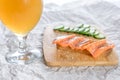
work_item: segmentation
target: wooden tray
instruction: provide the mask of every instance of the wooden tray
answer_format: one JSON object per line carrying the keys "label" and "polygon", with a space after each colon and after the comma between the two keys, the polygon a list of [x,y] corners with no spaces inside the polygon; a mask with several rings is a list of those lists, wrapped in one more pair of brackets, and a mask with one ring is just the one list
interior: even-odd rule
{"label": "wooden tray", "polygon": [[64,53],[59,51],[58,49],[57,51],[56,45],[52,44],[53,40],[58,36],[60,35],[64,35],[64,33],[56,32],[54,32],[52,27],[47,27],[44,32],[43,43],[44,58],[47,65],[50,66],[60,66],[58,67],[67,66],[106,66],[117,65],[118,63],[118,56],[117,56],[115,51],[114,50],[111,52],[104,55],[101,55],[99,58],[95,59],[90,55],[86,53],[87,54],[80,54],[79,52],[75,52],[75,51],[73,52],[72,50],[69,52],[73,53],[72,52],[74,53],[72,54],[67,54],[67,53],[65,50]]}

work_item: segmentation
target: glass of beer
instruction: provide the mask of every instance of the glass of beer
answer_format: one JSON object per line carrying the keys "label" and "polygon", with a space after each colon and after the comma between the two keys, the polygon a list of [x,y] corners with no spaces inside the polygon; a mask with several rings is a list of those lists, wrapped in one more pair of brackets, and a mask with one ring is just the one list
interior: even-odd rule
{"label": "glass of beer", "polygon": [[37,56],[37,55],[35,54],[39,52],[35,50],[29,50],[27,47],[26,43],[26,39],[28,34],[35,26],[40,19],[42,12],[42,6],[43,8],[42,0],[0,0],[0,18],[3,24],[11,31],[16,35],[19,41],[19,47],[17,51],[15,52],[9,52],[6,56],[6,60],[10,63],[23,64],[27,64],[33,62],[33,60],[35,60]]}

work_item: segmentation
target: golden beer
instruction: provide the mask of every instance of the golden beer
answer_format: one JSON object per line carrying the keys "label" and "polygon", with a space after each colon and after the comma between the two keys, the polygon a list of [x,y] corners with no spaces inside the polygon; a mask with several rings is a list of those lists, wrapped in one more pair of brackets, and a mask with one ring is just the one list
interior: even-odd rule
{"label": "golden beer", "polygon": [[0,18],[3,24],[15,34],[16,34],[17,37],[19,42],[19,46],[17,50],[15,52],[14,48],[12,52],[12,50],[6,54],[5,59],[8,60],[6,61],[10,63],[23,64],[28,64],[32,62],[37,59],[40,53],[39,49],[29,48],[27,46],[26,41],[27,35],[35,26],[38,22],[40,18],[42,13],[42,9],[43,5],[42,4],[42,0],[0,0]]}
{"label": "golden beer", "polygon": [[42,13],[42,1],[40,0],[0,0],[0,16],[2,21],[6,26],[8,28],[13,32],[16,34],[18,34],[22,35],[26,34],[34,28],[40,18],[40,17]]}

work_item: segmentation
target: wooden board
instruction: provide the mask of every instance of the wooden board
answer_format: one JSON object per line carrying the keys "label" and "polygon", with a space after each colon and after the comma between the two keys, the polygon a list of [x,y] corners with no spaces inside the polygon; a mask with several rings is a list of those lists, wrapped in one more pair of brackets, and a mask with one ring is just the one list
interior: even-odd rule
{"label": "wooden board", "polygon": [[[58,67],[67,66],[106,66],[117,65],[118,63],[118,57],[115,52],[113,49],[113,51],[106,54],[101,55],[101,56],[96,59],[94,59],[91,55],[86,53],[86,54],[79,53],[78,51],[68,50],[67,52],[67,49],[63,48],[62,48],[61,52],[58,48],[57,50],[57,46],[53,44],[52,43],[54,39],[58,36],[63,35],[69,35],[67,34],[66,34],[58,32],[54,32],[52,27],[47,27],[44,32],[43,43],[44,58],[47,65],[50,66],[60,66]],[[73,54],[68,54],[71,53]]]}

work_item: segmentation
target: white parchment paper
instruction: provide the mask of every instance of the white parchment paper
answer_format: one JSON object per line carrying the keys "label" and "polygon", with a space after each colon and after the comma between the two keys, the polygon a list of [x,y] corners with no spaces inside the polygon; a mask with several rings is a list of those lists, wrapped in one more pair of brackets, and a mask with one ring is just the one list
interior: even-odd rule
{"label": "white parchment paper", "polygon": [[[1,22],[0,25],[0,80],[120,80],[120,65],[114,66],[90,67],[89,66],[83,67],[56,67],[54,68],[46,66],[44,62],[42,48],[42,40],[44,29],[45,27],[54,25],[55,24],[62,24],[66,23],[71,24],[80,24],[78,23],[92,24],[97,26],[101,29],[102,29],[104,33],[108,36],[107,38],[113,42],[116,46],[115,49],[119,57],[120,57],[120,5],[120,0],[113,0],[115,1],[109,0],[111,1],[105,0],[107,1],[101,0],[79,0],[71,1],[70,3],[66,2],[65,4],[61,3],[60,5],[58,4],[60,0],[58,2],[58,3],[49,2],[45,2],[43,14],[41,18],[41,20],[36,26],[33,31],[31,31],[28,37],[28,41],[27,39],[28,46],[36,47],[37,48],[41,51],[40,58],[35,61],[34,63],[27,65],[16,65],[10,64],[6,62],[5,57],[6,53],[10,51],[11,50],[16,48],[18,43],[17,42],[16,38],[8,29],[4,28],[4,26]],[[46,1],[48,0],[44,0]]]}

